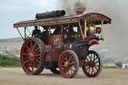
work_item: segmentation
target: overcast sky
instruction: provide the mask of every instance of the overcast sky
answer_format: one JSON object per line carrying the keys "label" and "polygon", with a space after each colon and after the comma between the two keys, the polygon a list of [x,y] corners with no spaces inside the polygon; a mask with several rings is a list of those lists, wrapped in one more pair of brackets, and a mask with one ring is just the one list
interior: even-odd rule
{"label": "overcast sky", "polygon": [[7,38],[19,37],[19,35],[16,29],[13,28],[13,24],[16,22],[24,20],[30,20],[35,18],[35,14],[39,12],[43,12],[48,11],[56,10],[56,6],[57,0],[0,0],[0,39]]}
{"label": "overcast sky", "polygon": [[[58,5],[58,0],[4,0],[0,0],[0,33],[0,39],[3,38],[7,38],[20,37],[16,29],[13,28],[13,24],[16,22],[24,20],[30,20],[35,18],[35,14],[39,12],[51,11],[53,10],[60,9],[59,6],[61,3],[61,2]],[[80,0],[86,2],[85,4],[87,7],[87,11],[94,11],[102,13],[102,12],[112,18],[112,25],[117,25],[119,29],[122,29],[118,26],[121,21],[122,22],[125,23],[126,26],[122,28],[126,28],[125,29],[117,31],[116,33],[120,33],[122,30],[122,33],[125,37],[126,39],[127,31],[127,25],[128,9],[128,0],[96,0],[98,1],[92,0]],[[76,0],[63,0],[61,1],[67,1],[64,3],[68,3],[68,1],[72,1],[68,4],[71,6],[74,1],[78,1]],[[120,21],[119,23],[115,22],[117,21]],[[120,26],[124,26],[122,23]],[[114,37],[116,37],[120,34],[118,34]],[[114,30],[117,29],[115,26]],[[68,7],[70,8],[69,5]],[[117,19],[118,17],[118,20]]]}

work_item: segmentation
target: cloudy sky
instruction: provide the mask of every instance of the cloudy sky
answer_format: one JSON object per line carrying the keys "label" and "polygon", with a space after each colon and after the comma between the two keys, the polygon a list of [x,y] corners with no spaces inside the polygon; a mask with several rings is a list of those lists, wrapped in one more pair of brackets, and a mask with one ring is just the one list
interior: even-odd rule
{"label": "cloudy sky", "polygon": [[0,39],[7,38],[19,37],[19,35],[16,29],[13,28],[13,24],[16,22],[24,20],[30,20],[35,18],[35,14],[39,12],[42,12],[54,10],[56,9],[56,6],[57,0],[0,0]]}

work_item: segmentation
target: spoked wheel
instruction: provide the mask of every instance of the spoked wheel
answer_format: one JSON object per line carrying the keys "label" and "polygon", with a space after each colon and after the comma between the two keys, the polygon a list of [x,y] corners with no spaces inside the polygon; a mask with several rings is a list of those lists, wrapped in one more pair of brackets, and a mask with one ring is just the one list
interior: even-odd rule
{"label": "spoked wheel", "polygon": [[42,61],[41,56],[45,55],[44,54],[44,46],[43,42],[39,39],[35,38],[29,38],[31,39],[27,39],[24,43],[21,50],[21,64],[23,69],[27,74],[31,74],[36,75],[41,73],[44,68],[42,66]]}
{"label": "spoked wheel", "polygon": [[60,74],[60,72],[57,65],[55,64],[57,63],[54,63],[52,68],[50,68],[51,72],[55,74]]}
{"label": "spoked wheel", "polygon": [[59,63],[58,62],[60,72],[63,77],[67,78],[71,78],[75,77],[76,73],[77,74],[79,67],[79,62],[78,57],[74,51],[70,50],[67,50],[63,52],[60,56]]}
{"label": "spoked wheel", "polygon": [[82,66],[82,69],[85,74],[89,77],[94,77],[98,76],[98,75],[100,72],[102,68],[102,65],[101,60],[98,54],[94,51],[89,51],[86,56],[84,62],[85,60],[85,65]]}

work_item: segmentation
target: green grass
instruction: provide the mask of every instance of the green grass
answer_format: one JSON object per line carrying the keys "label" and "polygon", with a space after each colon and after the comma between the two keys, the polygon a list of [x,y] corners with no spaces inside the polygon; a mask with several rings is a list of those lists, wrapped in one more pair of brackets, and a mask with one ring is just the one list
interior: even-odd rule
{"label": "green grass", "polygon": [[20,68],[22,66],[0,66],[0,68]]}
{"label": "green grass", "polygon": [[103,68],[116,68],[116,66],[103,66]]}
{"label": "green grass", "polygon": [[11,56],[3,55],[0,54],[0,67],[20,67],[20,58],[14,55]]}

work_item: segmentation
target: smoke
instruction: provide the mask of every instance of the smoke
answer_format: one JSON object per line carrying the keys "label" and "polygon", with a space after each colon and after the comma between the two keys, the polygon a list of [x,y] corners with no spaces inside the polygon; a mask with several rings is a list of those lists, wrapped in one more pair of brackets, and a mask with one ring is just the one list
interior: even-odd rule
{"label": "smoke", "polygon": [[58,8],[66,10],[67,14],[67,15],[71,15],[75,14],[75,10],[77,5],[79,9],[79,3],[83,3],[82,8],[84,4],[84,6],[86,9],[85,13],[94,12],[102,13],[102,14],[106,15],[112,19],[112,23],[113,24],[109,25],[109,29],[104,42],[101,42],[100,48],[105,47],[107,48],[104,48],[109,50],[108,52],[108,56],[107,54],[104,56],[108,57],[106,56],[112,57],[113,61],[116,62],[120,61],[123,62],[128,62],[128,25],[127,21],[128,17],[128,7],[127,3],[128,5],[128,0],[59,0],[58,3],[59,3]]}
{"label": "smoke", "polygon": [[86,8],[85,3],[86,5],[85,1],[87,0],[58,0],[58,8],[66,10],[68,16],[69,15],[74,15],[77,13],[74,11],[79,10],[86,10]]}
{"label": "smoke", "polygon": [[81,10],[85,11],[86,9],[85,5],[81,2],[79,1],[78,0],[75,4],[74,9],[77,10]]}

